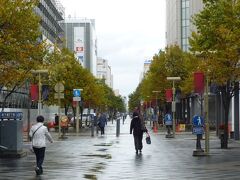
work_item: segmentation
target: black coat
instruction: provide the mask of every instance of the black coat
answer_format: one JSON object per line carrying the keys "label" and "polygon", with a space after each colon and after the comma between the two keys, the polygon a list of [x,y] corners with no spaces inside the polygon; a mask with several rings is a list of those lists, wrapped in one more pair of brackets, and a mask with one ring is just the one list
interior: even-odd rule
{"label": "black coat", "polygon": [[136,136],[141,136],[143,133],[143,126],[140,118],[138,117],[134,117],[131,122],[130,127],[130,133],[131,135],[133,130],[133,135]]}

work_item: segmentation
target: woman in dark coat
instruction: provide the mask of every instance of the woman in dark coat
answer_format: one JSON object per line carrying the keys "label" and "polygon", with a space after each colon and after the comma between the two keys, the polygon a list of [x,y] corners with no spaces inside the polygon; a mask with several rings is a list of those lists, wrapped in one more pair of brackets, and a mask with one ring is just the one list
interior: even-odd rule
{"label": "woman in dark coat", "polygon": [[104,114],[100,114],[100,116],[98,120],[98,126],[99,126],[101,131],[101,135],[105,134],[104,133],[104,130],[105,126],[107,123],[106,115]]}
{"label": "woman in dark coat", "polygon": [[147,132],[147,130],[143,124],[140,118],[138,113],[136,112],[133,113],[133,118],[130,125],[130,133],[131,135],[133,130],[134,143],[135,145],[136,154],[138,154],[138,150],[141,154],[143,146],[142,143],[143,136],[143,132]]}

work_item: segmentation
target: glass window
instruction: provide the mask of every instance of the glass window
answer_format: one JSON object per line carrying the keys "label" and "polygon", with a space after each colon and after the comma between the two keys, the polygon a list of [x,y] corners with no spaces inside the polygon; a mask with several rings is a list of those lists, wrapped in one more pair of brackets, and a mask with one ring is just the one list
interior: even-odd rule
{"label": "glass window", "polygon": [[[185,19],[186,15],[186,9],[184,7],[182,10],[182,19],[184,19]],[[184,17],[185,18],[183,18],[183,17]]]}
{"label": "glass window", "polygon": [[185,18],[188,19],[189,19],[189,15],[190,17],[189,12],[189,8],[186,8],[185,11]]}
{"label": "glass window", "polygon": [[184,26],[182,29],[182,38],[185,38],[186,36],[186,28]]}
{"label": "glass window", "polygon": [[182,21],[182,26],[186,26],[186,20],[184,18]]}
{"label": "glass window", "polygon": [[185,38],[182,39],[182,44],[185,45],[187,44],[187,39]]}
{"label": "glass window", "polygon": [[186,6],[186,4],[184,0],[182,2],[182,8],[185,8]]}
{"label": "glass window", "polygon": [[185,3],[185,7],[189,7],[190,5],[189,4],[189,0],[186,0]]}

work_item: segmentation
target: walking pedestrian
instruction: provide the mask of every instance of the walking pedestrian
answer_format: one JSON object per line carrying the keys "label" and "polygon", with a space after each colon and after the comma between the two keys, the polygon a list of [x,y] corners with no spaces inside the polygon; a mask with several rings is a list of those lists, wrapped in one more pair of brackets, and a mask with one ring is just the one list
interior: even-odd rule
{"label": "walking pedestrian", "polygon": [[130,133],[131,135],[133,131],[134,142],[136,153],[137,155],[139,150],[140,153],[142,153],[143,143],[142,145],[143,133],[146,132],[147,132],[147,130],[140,117],[139,116],[138,112],[134,112],[133,114],[133,118],[130,125]]}
{"label": "walking pedestrian", "polygon": [[105,126],[107,123],[106,115],[102,113],[99,114],[98,122],[98,126],[99,126],[101,131],[101,135],[104,135],[106,133],[104,132]]}
{"label": "walking pedestrian", "polygon": [[57,114],[55,114],[55,124],[54,122],[55,127],[55,131],[57,131],[59,127],[59,115]]}
{"label": "walking pedestrian", "polygon": [[47,129],[47,127],[43,125],[44,119],[44,117],[40,115],[36,117],[37,122],[35,125],[34,124],[30,130],[29,135],[32,141],[32,144],[34,152],[36,156],[36,166],[35,170],[37,175],[39,175],[43,174],[43,170],[42,166],[44,159],[45,155],[46,143],[46,137],[52,144],[53,142],[53,140],[50,134]]}

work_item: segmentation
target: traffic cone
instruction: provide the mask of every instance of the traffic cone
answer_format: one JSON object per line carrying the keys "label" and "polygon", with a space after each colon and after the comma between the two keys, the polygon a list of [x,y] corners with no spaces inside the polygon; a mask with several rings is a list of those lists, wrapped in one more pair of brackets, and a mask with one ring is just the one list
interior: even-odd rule
{"label": "traffic cone", "polygon": [[180,132],[179,124],[177,124],[176,128],[176,132]]}

